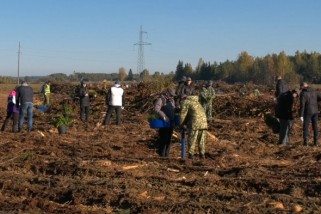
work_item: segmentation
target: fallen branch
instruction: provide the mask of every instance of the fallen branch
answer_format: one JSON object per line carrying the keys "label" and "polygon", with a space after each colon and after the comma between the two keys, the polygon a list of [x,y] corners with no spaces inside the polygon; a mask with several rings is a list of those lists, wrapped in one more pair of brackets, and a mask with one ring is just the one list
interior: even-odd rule
{"label": "fallen branch", "polygon": [[179,172],[179,170],[170,168],[167,168],[167,171],[172,172]]}
{"label": "fallen branch", "polygon": [[214,135],[209,132],[207,132],[208,136],[215,141],[216,141],[220,140]]}
{"label": "fallen branch", "polygon": [[145,164],[141,165],[137,165],[127,166],[123,166],[122,169],[124,170],[128,170],[133,169],[147,165]]}

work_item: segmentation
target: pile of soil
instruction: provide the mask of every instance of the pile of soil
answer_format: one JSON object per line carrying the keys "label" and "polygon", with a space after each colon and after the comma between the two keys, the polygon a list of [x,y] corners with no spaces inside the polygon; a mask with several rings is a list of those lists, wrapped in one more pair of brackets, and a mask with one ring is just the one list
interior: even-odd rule
{"label": "pile of soil", "polygon": [[[122,113],[122,125],[116,126],[114,115],[110,125],[101,126],[106,112],[105,97],[106,91],[99,88],[92,88],[98,96],[92,101],[89,123],[84,123],[79,120],[79,104],[71,98],[74,85],[53,85],[52,104],[48,111],[43,112],[35,108],[34,115],[34,130],[27,134],[25,126],[22,133],[12,133],[9,129],[1,133],[0,154],[0,210],[4,212],[27,213],[184,213],[321,213],[321,207],[321,161],[320,147],[304,147],[302,140],[302,124],[297,120],[293,128],[290,145],[278,146],[278,137],[264,121],[264,116],[273,112],[275,103],[272,93],[260,86],[261,95],[257,97],[252,94],[241,96],[233,85],[220,85],[221,89],[212,103],[214,119],[209,125],[209,133],[206,149],[206,159],[181,160],[180,130],[176,127],[173,138],[173,143],[169,158],[160,158],[157,153],[157,129],[151,129],[147,119],[155,93],[150,86],[131,86],[125,89],[127,98],[126,106]],[[69,103],[74,109],[72,116],[74,121],[67,134],[59,135],[52,122],[61,109],[63,103]],[[41,105],[42,99],[41,94],[36,94],[35,106]],[[5,106],[1,104],[0,113],[2,122],[5,116]]]}

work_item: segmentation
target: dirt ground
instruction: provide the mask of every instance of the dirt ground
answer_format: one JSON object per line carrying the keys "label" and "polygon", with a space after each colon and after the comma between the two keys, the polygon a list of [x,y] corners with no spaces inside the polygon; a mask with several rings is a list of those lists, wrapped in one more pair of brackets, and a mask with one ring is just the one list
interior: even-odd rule
{"label": "dirt ground", "polygon": [[[0,134],[0,213],[144,213],[148,214],[171,213],[321,213],[321,147],[302,147],[302,125],[298,119],[294,125],[290,144],[286,146],[278,146],[278,137],[264,121],[264,115],[273,112],[274,103],[272,93],[265,89],[261,90],[261,96],[239,96],[233,86],[224,85],[213,103],[214,120],[209,124],[209,135],[206,147],[206,160],[181,160],[180,130],[176,129],[173,138],[173,145],[168,159],[160,158],[156,152],[157,146],[157,129],[150,129],[147,119],[153,95],[150,88],[133,86],[126,89],[127,105],[122,113],[122,125],[117,127],[113,116],[111,125],[101,126],[106,109],[103,90],[98,91],[98,95],[91,105],[90,121],[86,124],[79,121],[79,105],[70,100],[69,92],[70,88],[57,85],[52,96],[52,107],[47,113],[34,108],[34,130],[28,134],[25,126],[22,133],[13,133],[8,129]],[[74,106],[73,116],[74,122],[66,134],[59,134],[51,123],[60,109],[63,100]],[[7,93],[1,95],[0,118],[3,122],[6,113],[5,104]],[[42,97],[37,93],[35,105],[41,104]]]}

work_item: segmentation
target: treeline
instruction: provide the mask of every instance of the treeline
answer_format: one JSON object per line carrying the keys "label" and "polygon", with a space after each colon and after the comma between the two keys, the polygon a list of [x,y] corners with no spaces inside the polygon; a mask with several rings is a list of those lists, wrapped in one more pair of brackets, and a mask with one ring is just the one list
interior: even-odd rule
{"label": "treeline", "polygon": [[248,82],[250,81],[257,84],[262,84],[273,85],[274,83],[275,76],[280,75],[290,83],[294,84],[302,81],[306,81],[310,83],[321,83],[321,57],[320,53],[314,52],[310,53],[297,51],[294,56],[287,56],[283,51],[278,54],[273,54],[262,57],[255,57],[251,56],[246,52],[241,53],[236,61],[230,61],[228,60],[219,64],[215,62],[212,64],[201,59],[195,69],[192,68],[191,64],[187,63],[184,64],[183,61],[179,61],[175,73],[175,80],[179,80],[184,76],[189,76],[196,80],[221,80],[229,83],[242,82]]}
{"label": "treeline", "polygon": [[[21,77],[19,78],[20,82],[24,80],[25,81],[35,83],[44,82],[49,80],[53,82],[79,82],[83,79],[86,79],[95,82],[97,82],[105,80],[109,81],[113,81],[117,79],[122,78],[122,80],[131,80],[138,79],[139,75],[132,74],[131,69],[130,71],[131,74],[127,75],[127,73],[125,76],[120,73],[78,73],[74,72],[73,74],[67,75],[63,73],[57,73],[51,74],[47,76],[27,76]],[[17,83],[17,78],[15,77],[4,76],[0,76],[0,83]]]}
{"label": "treeline", "polygon": [[[31,82],[43,82],[47,80],[62,82],[60,81],[76,82],[85,79],[92,81],[100,81],[104,80],[113,81],[116,79],[131,81],[133,80],[142,81],[154,79],[168,79],[179,80],[184,76],[188,76],[193,78],[193,80],[221,80],[229,83],[242,82],[252,82],[256,84],[275,85],[275,76],[280,75],[291,84],[296,84],[301,81],[317,84],[321,84],[321,54],[317,52],[301,52],[297,51],[294,56],[289,56],[282,52],[278,54],[272,54],[262,57],[254,57],[250,55],[245,51],[239,54],[237,60],[233,61],[228,60],[221,63],[213,62],[215,63],[206,62],[202,59],[200,59],[197,66],[193,68],[190,63],[186,63],[179,61],[175,72],[167,74],[156,72],[151,76],[147,68],[139,74],[133,74],[131,68],[128,73],[123,67],[119,69],[119,73],[79,73],[75,72],[71,75],[67,75],[63,73],[57,73],[46,76],[37,77],[33,76],[27,76],[19,79]],[[17,78],[12,77],[0,77],[0,83],[17,83]]]}

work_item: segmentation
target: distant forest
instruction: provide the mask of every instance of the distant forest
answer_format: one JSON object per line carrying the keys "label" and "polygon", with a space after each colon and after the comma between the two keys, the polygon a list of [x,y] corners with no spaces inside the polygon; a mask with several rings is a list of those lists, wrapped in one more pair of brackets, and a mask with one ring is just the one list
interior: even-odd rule
{"label": "distant forest", "polygon": [[[292,84],[295,84],[301,81],[317,84],[321,84],[321,54],[317,52],[306,53],[306,51],[302,52],[297,51],[294,56],[289,56],[282,52],[278,54],[270,54],[263,57],[253,57],[245,51],[239,54],[237,60],[233,61],[227,60],[221,63],[213,62],[215,63],[205,62],[201,57],[195,69],[192,67],[190,63],[185,63],[179,59],[179,61],[175,71],[172,71],[168,74],[161,73],[156,71],[153,75],[146,69],[139,74],[133,74],[131,68],[128,73],[125,68],[120,68],[118,73],[113,73],[109,74],[105,73],[75,73],[68,75],[61,73],[57,73],[46,76],[37,77],[27,76],[21,79],[34,82],[40,82],[48,80],[57,81],[65,81],[72,82],[79,81],[82,79],[87,79],[91,81],[113,80],[117,79],[130,81],[134,80],[141,81],[149,80],[161,76],[165,76],[175,81],[179,80],[184,76],[188,76],[195,80],[218,80],[230,83],[241,82],[252,82],[256,84],[260,84],[273,85],[275,82],[275,77],[280,74],[285,80]],[[0,83],[13,83],[17,81],[17,79],[13,77],[0,77]]]}
{"label": "distant forest", "polygon": [[230,61],[228,60],[222,63],[215,63],[204,62],[202,58],[194,70],[189,63],[184,64],[183,61],[179,61],[175,74],[176,81],[184,76],[189,76],[197,80],[221,80],[229,83],[242,82],[252,82],[258,84],[262,84],[271,85],[275,83],[275,77],[280,74],[284,79],[293,84],[303,81],[316,84],[321,84],[321,54],[316,52],[309,53],[297,51],[294,56],[288,56],[283,52],[276,54],[268,55],[264,57],[252,57],[246,52],[240,53],[236,61]]}

